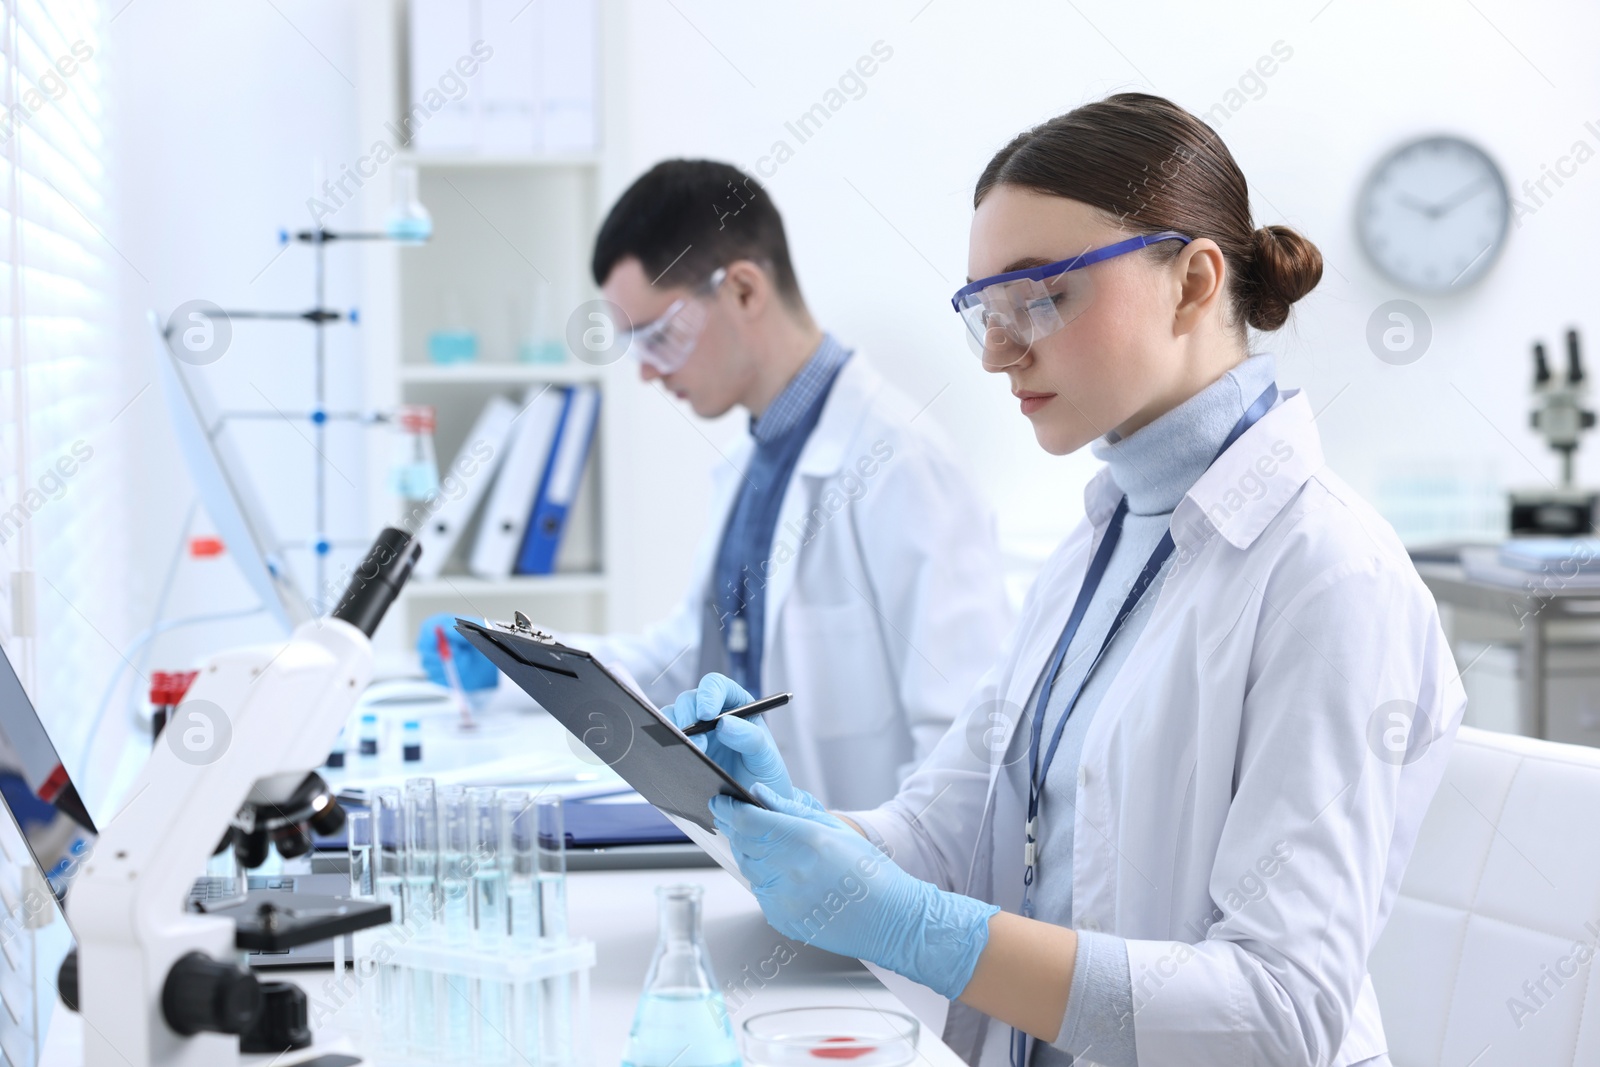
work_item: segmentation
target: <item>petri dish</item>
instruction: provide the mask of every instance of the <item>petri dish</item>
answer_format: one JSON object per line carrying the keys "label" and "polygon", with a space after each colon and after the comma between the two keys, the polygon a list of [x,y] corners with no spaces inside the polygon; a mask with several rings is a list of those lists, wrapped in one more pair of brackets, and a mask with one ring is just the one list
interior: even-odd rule
{"label": "petri dish", "polygon": [[748,1018],[741,1027],[748,1067],[899,1067],[915,1059],[919,1025],[915,1018],[898,1012],[862,1007],[807,1007],[768,1012]]}

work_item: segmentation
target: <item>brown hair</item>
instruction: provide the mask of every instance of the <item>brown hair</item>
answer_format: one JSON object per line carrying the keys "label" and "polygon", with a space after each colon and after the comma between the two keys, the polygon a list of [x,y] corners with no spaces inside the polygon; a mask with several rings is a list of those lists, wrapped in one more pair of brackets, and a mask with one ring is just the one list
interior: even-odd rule
{"label": "brown hair", "polygon": [[[974,207],[997,184],[1009,184],[1086,203],[1109,214],[1137,234],[1173,230],[1194,238],[1210,238],[1219,246],[1229,267],[1231,307],[1251,326],[1264,331],[1278,330],[1287,319],[1291,305],[1314,288],[1322,276],[1322,257],[1315,245],[1289,227],[1274,225],[1257,228],[1251,222],[1247,184],[1234,159],[1215,131],[1195,116],[1165,98],[1141,93],[1123,93],[1081,106],[1018,135],[995,155],[980,176],[974,195]],[[1173,241],[1151,246],[1150,253],[1175,257],[1182,247]]]}

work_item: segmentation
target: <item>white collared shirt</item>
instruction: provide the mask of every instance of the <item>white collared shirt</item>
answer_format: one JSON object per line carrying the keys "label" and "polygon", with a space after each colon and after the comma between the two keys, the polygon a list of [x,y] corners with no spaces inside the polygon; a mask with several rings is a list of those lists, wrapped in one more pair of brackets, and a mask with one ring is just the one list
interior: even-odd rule
{"label": "white collared shirt", "polygon": [[[1264,1064],[1346,1067],[1387,1049],[1365,960],[1388,915],[1422,818],[1438,784],[1466,701],[1433,602],[1389,525],[1324,466],[1308,400],[1292,391],[1212,465],[1173,512],[1174,557],[1145,627],[1101,702],[1085,738],[1077,785],[1073,856],[1073,925],[1127,938],[1140,1067]],[[1000,768],[1027,755],[1024,707],[1081,584],[1089,558],[1121,493],[1104,471],[1086,488],[1086,519],[1053,555],[1030,592],[1018,629],[950,732],[888,805],[851,815],[913,875],[1016,911],[1020,903],[1025,798]],[[1006,1028],[966,1007],[954,1004],[945,1027],[945,1039],[968,1060],[1003,1067]]]}

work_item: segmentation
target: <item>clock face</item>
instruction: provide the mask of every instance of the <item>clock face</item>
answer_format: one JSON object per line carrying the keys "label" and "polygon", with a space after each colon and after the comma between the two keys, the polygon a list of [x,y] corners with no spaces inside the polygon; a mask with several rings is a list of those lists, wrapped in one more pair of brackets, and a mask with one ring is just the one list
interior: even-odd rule
{"label": "clock face", "polygon": [[1357,227],[1362,246],[1378,268],[1393,281],[1422,292],[1439,293],[1455,291],[1470,285],[1489,269],[1505,242],[1510,214],[1508,191],[1499,169],[1486,153],[1471,143],[1452,137],[1431,137],[1404,144],[1376,165],[1361,192],[1357,210]]}

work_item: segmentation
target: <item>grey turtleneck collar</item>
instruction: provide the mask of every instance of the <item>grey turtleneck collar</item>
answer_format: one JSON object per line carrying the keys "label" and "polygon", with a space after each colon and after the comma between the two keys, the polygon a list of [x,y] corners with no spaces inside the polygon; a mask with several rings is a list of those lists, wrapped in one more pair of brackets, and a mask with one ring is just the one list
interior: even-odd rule
{"label": "grey turtleneck collar", "polygon": [[1270,354],[1252,355],[1203,390],[1125,438],[1118,438],[1114,430],[1091,445],[1093,453],[1108,464],[1113,479],[1127,496],[1131,515],[1169,514],[1209,466],[1234,424],[1276,377],[1274,357]]}

